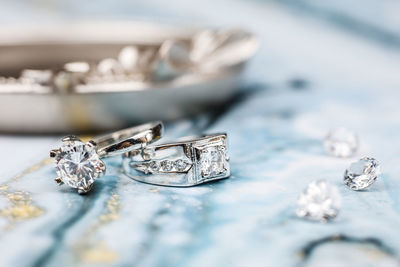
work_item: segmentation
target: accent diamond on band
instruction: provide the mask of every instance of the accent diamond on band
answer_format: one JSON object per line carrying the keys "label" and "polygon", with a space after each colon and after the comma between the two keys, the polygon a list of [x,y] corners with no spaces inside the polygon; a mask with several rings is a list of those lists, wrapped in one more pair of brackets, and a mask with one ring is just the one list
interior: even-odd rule
{"label": "accent diamond on band", "polygon": [[123,165],[124,173],[131,178],[143,182],[153,184],[171,186],[191,186],[214,180],[230,177],[230,170],[228,153],[227,138],[227,134],[215,134],[198,138],[193,138],[178,142],[147,147],[140,150],[133,150],[123,155]]}
{"label": "accent diamond on band", "polygon": [[86,193],[92,188],[94,181],[104,175],[106,170],[105,163],[99,158],[120,154],[129,151],[133,149],[137,149],[146,144],[156,141],[161,137],[163,126],[161,122],[154,122],[118,131],[85,143],[77,137],[72,135],[62,138],[63,144],[59,149],[51,150],[50,156],[55,158],[58,177],[54,180],[60,185],[64,183],[73,188],[77,188],[79,193]]}

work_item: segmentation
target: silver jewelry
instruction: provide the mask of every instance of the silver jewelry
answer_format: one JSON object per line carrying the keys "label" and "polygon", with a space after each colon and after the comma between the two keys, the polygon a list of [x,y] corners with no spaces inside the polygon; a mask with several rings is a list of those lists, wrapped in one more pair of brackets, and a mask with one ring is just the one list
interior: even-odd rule
{"label": "silver jewelry", "polygon": [[62,138],[63,145],[58,149],[50,150],[50,156],[56,159],[56,166],[58,177],[54,180],[59,184],[66,184],[73,188],[77,188],[79,193],[86,193],[92,188],[94,181],[104,175],[106,170],[105,164],[101,158],[120,154],[131,150],[140,148],[144,144],[151,143],[156,141],[161,138],[163,130],[163,126],[161,122],[154,122],[118,131],[98,138],[85,143],[77,137],[72,135]]}
{"label": "silver jewelry", "polygon": [[[42,133],[92,131],[123,128],[137,121],[170,120],[184,117],[195,114],[224,102],[235,94],[240,76],[247,62],[256,51],[258,46],[258,39],[251,33],[241,30],[220,29],[160,24],[138,22],[85,23],[35,26],[29,27],[0,27],[0,131],[5,132],[31,132]],[[77,123],[76,116],[77,109],[86,123]],[[27,36],[26,32],[36,32]]]}
{"label": "silver jewelry", "polygon": [[205,182],[230,177],[230,170],[227,146],[227,133],[204,136],[199,138],[192,138],[188,137],[183,140],[172,143],[145,147],[139,150],[133,150],[123,155],[123,169],[125,174],[132,179],[142,182],[159,185],[183,187],[197,185]]}

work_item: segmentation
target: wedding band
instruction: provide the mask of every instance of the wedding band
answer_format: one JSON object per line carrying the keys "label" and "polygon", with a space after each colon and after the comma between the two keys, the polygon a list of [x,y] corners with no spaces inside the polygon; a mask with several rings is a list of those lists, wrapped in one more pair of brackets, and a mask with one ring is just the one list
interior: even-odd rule
{"label": "wedding band", "polygon": [[204,136],[199,138],[190,138],[172,143],[144,147],[138,150],[133,150],[123,155],[123,171],[129,177],[135,180],[142,182],[159,185],[183,187],[197,185],[202,183],[229,177],[230,173],[229,158],[228,156],[227,133]]}
{"label": "wedding band", "polygon": [[86,193],[92,188],[94,181],[104,175],[106,170],[105,164],[100,158],[121,154],[141,147],[156,141],[161,138],[163,131],[163,124],[160,122],[153,122],[141,125],[118,131],[95,139],[85,143],[77,137],[72,135],[62,138],[63,145],[58,149],[50,150],[50,156],[56,159],[56,168],[58,176],[55,180],[58,184],[66,184],[73,188],[77,188],[79,193]]}

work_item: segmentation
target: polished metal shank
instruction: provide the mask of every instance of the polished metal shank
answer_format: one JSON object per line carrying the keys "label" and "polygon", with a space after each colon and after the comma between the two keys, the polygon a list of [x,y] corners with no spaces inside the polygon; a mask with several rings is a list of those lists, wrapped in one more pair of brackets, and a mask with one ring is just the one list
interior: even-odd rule
{"label": "polished metal shank", "polygon": [[182,141],[167,144],[148,146],[144,148],[131,151],[123,155],[123,169],[125,174],[132,179],[147,183],[168,186],[178,186],[182,187],[195,185],[210,181],[230,177],[230,171],[229,160],[227,148],[227,135],[223,133],[194,138],[193,137]]}
{"label": "polished metal shank", "polygon": [[162,135],[163,131],[163,125],[161,121],[157,121],[125,129],[97,138],[93,140],[97,145],[97,152],[100,157],[105,157],[112,156],[141,148],[144,145],[152,143],[160,139]]}

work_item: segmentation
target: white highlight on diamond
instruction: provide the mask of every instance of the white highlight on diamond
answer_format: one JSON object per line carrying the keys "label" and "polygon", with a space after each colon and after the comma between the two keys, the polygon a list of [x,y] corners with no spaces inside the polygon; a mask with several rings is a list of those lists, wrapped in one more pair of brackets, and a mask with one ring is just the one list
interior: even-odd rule
{"label": "white highlight on diamond", "polygon": [[351,164],[346,170],[344,176],[344,183],[351,189],[356,191],[365,189],[372,185],[381,173],[380,165],[376,159],[367,157],[364,157],[358,161]]}
{"label": "white highlight on diamond", "polygon": [[318,180],[318,181],[311,182],[299,197],[297,203],[298,207],[296,212],[298,216],[304,218],[317,221],[325,222],[336,217],[340,209],[341,205],[341,197],[337,186],[333,185],[325,180]]}
{"label": "white highlight on diamond", "polygon": [[356,133],[348,129],[344,128],[336,128],[338,129],[331,130],[326,137],[324,143],[325,149],[326,147],[327,152],[334,156],[339,157],[349,157],[353,155],[357,152],[359,146],[359,142],[358,137]]}
{"label": "white highlight on diamond", "polygon": [[98,176],[98,171],[104,163],[100,159],[96,152],[95,147],[78,140],[68,141],[64,143],[56,157],[56,165],[57,173],[64,183],[74,188],[88,188]]}

